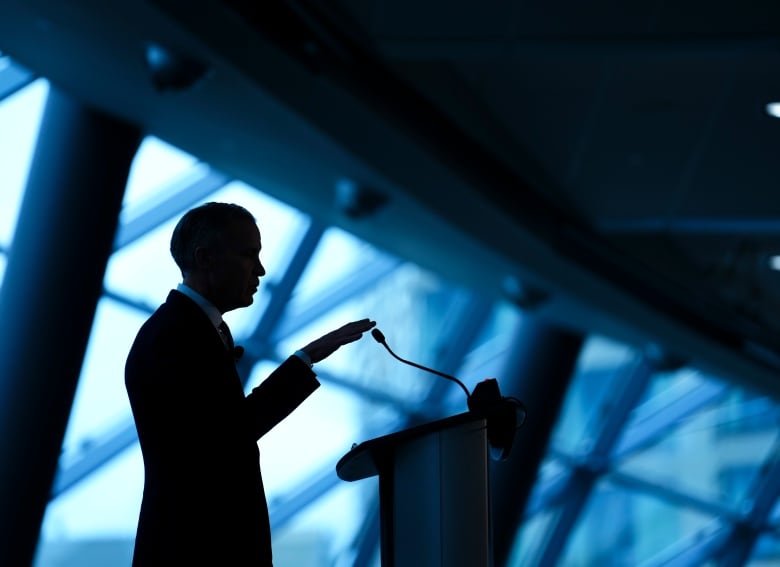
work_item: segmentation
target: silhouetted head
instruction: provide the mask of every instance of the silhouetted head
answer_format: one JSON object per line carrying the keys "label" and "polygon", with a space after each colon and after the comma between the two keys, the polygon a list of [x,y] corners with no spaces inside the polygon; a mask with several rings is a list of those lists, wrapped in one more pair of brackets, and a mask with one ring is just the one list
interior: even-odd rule
{"label": "silhouetted head", "polygon": [[251,304],[261,277],[266,273],[259,258],[261,240],[254,216],[247,210],[239,205],[231,203],[210,202],[192,209],[185,214],[176,225],[171,238],[170,249],[173,258],[180,270],[185,283],[214,304],[222,313]]}

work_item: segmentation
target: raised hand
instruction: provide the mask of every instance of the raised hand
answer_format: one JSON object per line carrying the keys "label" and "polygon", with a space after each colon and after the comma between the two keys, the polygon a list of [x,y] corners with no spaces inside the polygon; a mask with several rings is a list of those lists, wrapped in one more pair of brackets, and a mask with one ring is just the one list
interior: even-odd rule
{"label": "raised hand", "polygon": [[330,355],[343,345],[356,341],[361,338],[364,333],[375,327],[376,322],[367,318],[361,320],[350,322],[337,329],[326,334],[310,343],[301,349],[310,357],[312,364],[316,363],[324,359]]}

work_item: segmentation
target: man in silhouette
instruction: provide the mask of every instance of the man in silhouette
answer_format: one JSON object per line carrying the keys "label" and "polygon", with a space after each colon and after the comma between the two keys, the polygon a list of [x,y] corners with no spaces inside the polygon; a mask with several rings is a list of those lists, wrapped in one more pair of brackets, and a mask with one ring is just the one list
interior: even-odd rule
{"label": "man in silhouette", "polygon": [[144,460],[145,480],[133,560],[134,567],[207,565],[268,567],[272,565],[270,526],[260,467],[257,440],[287,416],[320,385],[311,367],[344,345],[356,341],[376,324],[368,319],[350,322],[296,351],[249,394],[245,394],[235,365],[236,351],[222,314],[251,304],[265,270],[259,258],[262,240],[253,215],[236,204],[212,202],[192,209],[181,218],[171,237],[171,253],[184,279],[140,329],[126,360],[125,381]]}

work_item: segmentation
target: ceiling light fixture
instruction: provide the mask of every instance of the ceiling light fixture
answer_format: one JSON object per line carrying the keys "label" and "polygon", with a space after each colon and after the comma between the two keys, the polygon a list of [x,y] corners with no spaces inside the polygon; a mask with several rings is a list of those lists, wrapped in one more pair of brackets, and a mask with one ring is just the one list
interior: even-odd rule
{"label": "ceiling light fixture", "polygon": [[145,48],[145,58],[147,67],[154,85],[159,91],[180,91],[188,89],[208,74],[209,70],[208,66],[195,58],[155,43],[149,43]]}
{"label": "ceiling light fixture", "polygon": [[374,214],[388,202],[388,197],[377,190],[364,184],[359,183],[347,178],[342,178],[337,181],[335,188],[335,198],[337,209],[349,217],[355,219],[367,217]]}
{"label": "ceiling light fixture", "polygon": [[771,102],[766,104],[765,109],[766,113],[771,116],[776,118],[780,118],[780,102]]}
{"label": "ceiling light fixture", "polygon": [[514,275],[505,277],[501,283],[502,290],[506,298],[522,309],[531,309],[536,307],[547,300],[550,294],[545,290],[539,286],[530,283]]}
{"label": "ceiling light fixture", "polygon": [[780,255],[773,255],[769,257],[769,265],[770,269],[778,271],[780,271]]}

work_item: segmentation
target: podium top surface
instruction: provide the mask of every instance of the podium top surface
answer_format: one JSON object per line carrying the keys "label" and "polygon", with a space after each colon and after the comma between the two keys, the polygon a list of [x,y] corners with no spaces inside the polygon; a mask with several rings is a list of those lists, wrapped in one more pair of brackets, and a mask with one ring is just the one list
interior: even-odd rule
{"label": "podium top surface", "polygon": [[393,453],[396,447],[405,442],[424,435],[473,421],[483,420],[484,418],[472,412],[466,412],[460,414],[416,426],[369,440],[356,445],[340,459],[336,466],[337,475],[341,479],[347,481],[355,481],[380,474],[383,465]]}

